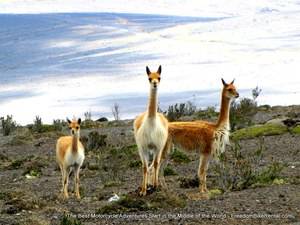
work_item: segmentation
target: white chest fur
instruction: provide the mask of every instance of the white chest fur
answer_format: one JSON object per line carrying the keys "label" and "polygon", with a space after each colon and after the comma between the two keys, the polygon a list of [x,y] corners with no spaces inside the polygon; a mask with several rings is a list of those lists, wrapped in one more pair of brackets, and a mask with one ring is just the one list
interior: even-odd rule
{"label": "white chest fur", "polygon": [[78,150],[76,154],[73,153],[70,147],[67,152],[65,158],[66,156],[66,164],[69,168],[70,167],[77,165],[81,166],[83,162],[85,157],[84,154],[84,149],[83,149],[80,147],[78,147]]}
{"label": "white chest fur", "polygon": [[145,151],[158,151],[162,150],[165,144],[167,137],[167,130],[163,125],[159,118],[152,118],[154,119],[145,118],[140,128],[136,134],[136,139],[138,144],[144,152]]}

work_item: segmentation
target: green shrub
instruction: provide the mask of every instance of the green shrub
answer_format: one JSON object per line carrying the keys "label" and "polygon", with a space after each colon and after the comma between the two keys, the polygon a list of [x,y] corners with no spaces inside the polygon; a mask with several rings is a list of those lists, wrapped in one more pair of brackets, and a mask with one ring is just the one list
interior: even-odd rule
{"label": "green shrub", "polygon": [[254,100],[246,98],[242,98],[240,101],[236,101],[232,102],[230,112],[230,118],[231,130],[235,131],[236,130],[247,127],[253,125],[253,117],[257,112],[258,111],[257,104]]}
{"label": "green shrub", "polygon": [[8,136],[10,133],[14,131],[16,127],[16,123],[13,119],[12,114],[11,116],[7,115],[6,119],[3,117],[0,118],[1,124],[3,130],[3,134],[4,136]]}
{"label": "green shrub", "polygon": [[140,168],[142,165],[142,163],[140,159],[136,159],[138,160],[134,160],[130,162],[129,167],[133,169],[138,168]]}
{"label": "green shrub", "polygon": [[195,104],[190,101],[186,102],[188,103],[182,103],[169,106],[168,110],[165,113],[167,117],[167,118],[170,122],[177,121],[183,116],[189,116],[195,114],[197,108]]}
{"label": "green shrub", "polygon": [[212,171],[217,175],[213,181],[213,184],[218,186],[224,192],[232,190],[241,190],[246,189],[250,187],[256,187],[271,184],[274,180],[279,178],[283,167],[280,163],[274,162],[265,168],[261,168],[257,165],[259,161],[261,161],[264,149],[263,139],[261,139],[260,145],[258,149],[254,152],[246,154],[243,152],[241,147],[239,143],[235,142],[228,151],[220,155],[220,162],[216,164],[212,167]]}
{"label": "green shrub", "polygon": [[58,119],[54,119],[53,122],[54,130],[57,131],[62,131],[64,126],[65,126],[65,122],[62,120]]}
{"label": "green shrub", "polygon": [[203,120],[209,120],[209,121],[213,119],[213,118],[217,118],[219,114],[220,113],[216,112],[216,108],[214,107],[207,107],[207,108],[203,110],[199,110],[196,114],[197,118]]}
{"label": "green shrub", "polygon": [[101,176],[101,181],[102,179],[104,184],[105,183],[113,181],[121,181],[123,182],[125,178],[124,175],[124,171],[129,169],[138,167],[141,164],[139,156],[136,145],[128,145],[130,146],[125,146],[121,148],[117,148],[113,147],[104,149],[103,151],[99,151],[96,156],[97,160],[98,164],[99,162],[100,170],[103,172],[99,175]]}
{"label": "green shrub", "polygon": [[191,161],[187,155],[180,151],[176,149],[175,149],[171,156],[171,160],[172,158],[175,162],[180,163],[189,163]]}
{"label": "green shrub", "polygon": [[86,144],[86,150],[89,151],[93,151],[95,152],[100,150],[100,148],[104,148],[107,147],[107,135],[105,134],[99,134],[99,132],[97,131],[93,131],[88,134],[88,136],[87,140],[84,141],[88,142]]}
{"label": "green shrub", "polygon": [[38,160],[32,162],[27,165],[23,174],[24,175],[28,175],[32,177],[36,177],[40,174],[42,173],[42,169],[44,166],[42,163],[38,162]]}
{"label": "green shrub", "polygon": [[102,117],[97,120],[99,122],[107,122],[109,120],[105,117]]}
{"label": "green shrub", "polygon": [[83,223],[77,220],[73,220],[68,217],[69,216],[63,215],[61,219],[61,221],[60,225],[80,225]]}
{"label": "green shrub", "polygon": [[19,159],[12,161],[9,167],[11,169],[19,169],[22,165],[24,162],[24,160],[17,160]]}
{"label": "green shrub", "polygon": [[164,171],[164,176],[170,176],[177,175],[177,174],[171,167],[167,166]]}

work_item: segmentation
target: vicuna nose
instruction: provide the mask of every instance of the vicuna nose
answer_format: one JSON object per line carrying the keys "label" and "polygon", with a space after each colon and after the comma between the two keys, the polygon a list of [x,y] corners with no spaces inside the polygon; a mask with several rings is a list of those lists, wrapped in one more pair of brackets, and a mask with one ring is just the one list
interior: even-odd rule
{"label": "vicuna nose", "polygon": [[74,132],[76,131],[72,130],[72,134],[76,133]]}
{"label": "vicuna nose", "polygon": [[237,93],[236,96],[237,99],[239,97],[239,93]]}

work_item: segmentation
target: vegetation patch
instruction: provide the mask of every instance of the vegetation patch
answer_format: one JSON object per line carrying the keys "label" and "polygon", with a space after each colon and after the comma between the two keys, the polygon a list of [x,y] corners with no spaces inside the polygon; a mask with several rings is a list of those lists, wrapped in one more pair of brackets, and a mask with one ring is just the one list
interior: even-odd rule
{"label": "vegetation patch", "polygon": [[176,149],[175,149],[171,156],[171,160],[172,158],[175,162],[180,163],[184,163],[186,164],[190,162],[191,161],[189,157],[184,153]]}
{"label": "vegetation patch", "polygon": [[209,193],[209,195],[214,196],[218,196],[222,194],[223,193],[222,190],[218,189],[212,189],[208,191]]}
{"label": "vegetation patch", "polygon": [[112,181],[124,181],[124,171],[128,169],[129,168],[133,168],[139,165],[139,160],[138,162],[139,157],[136,145],[130,145],[120,148],[112,148],[108,149],[105,151],[101,151],[97,154],[97,158],[100,168],[100,170],[103,172],[99,175],[101,176],[101,180],[105,183]]}
{"label": "vegetation patch", "polygon": [[23,160],[19,159],[16,159],[15,161],[14,159],[8,167],[8,169],[18,169],[23,165],[24,161],[24,158]]}
{"label": "vegetation patch", "polygon": [[300,134],[300,125],[297,126],[292,128],[291,127],[289,131],[291,132],[289,133],[296,134]]}
{"label": "vegetation patch", "polygon": [[246,139],[250,139],[261,136],[265,136],[280,135],[286,133],[287,133],[287,128],[283,124],[267,123],[268,124],[260,125],[256,125],[246,128],[241,129],[236,131],[231,134],[231,139],[235,141],[237,140]]}
{"label": "vegetation patch", "polygon": [[20,190],[21,189],[13,189],[5,192],[0,193],[0,199],[5,200],[5,206],[1,213],[11,214],[15,214],[20,212],[24,210],[32,210],[39,209],[44,206],[46,204],[44,200],[38,197],[32,193]]}
{"label": "vegetation patch", "polygon": [[13,132],[16,128],[16,123],[13,119],[12,115],[7,115],[7,117],[6,118],[2,117],[0,117],[1,126],[3,131],[3,135],[6,136],[10,135],[12,131]]}
{"label": "vegetation patch", "polygon": [[24,175],[26,175],[33,178],[38,176],[38,175],[42,173],[42,169],[44,166],[43,164],[38,162],[38,161],[34,162],[28,164],[30,165],[27,165],[25,170],[23,174]]}
{"label": "vegetation patch", "polygon": [[155,191],[153,192],[149,191],[147,195],[142,197],[139,196],[139,190],[135,191],[137,192],[132,192],[125,195],[118,201],[109,204],[102,207],[98,209],[96,213],[101,214],[119,214],[132,212],[136,212],[161,209],[179,207],[184,207],[186,203],[186,198],[180,196],[175,193],[171,193],[166,191]]}
{"label": "vegetation patch", "polygon": [[169,166],[167,166],[164,170],[164,176],[171,176],[178,175],[174,170],[174,169]]}
{"label": "vegetation patch", "polygon": [[197,177],[195,177],[191,179],[192,178],[188,178],[184,177],[186,178],[180,178],[180,183],[181,181],[180,186],[182,188],[198,188],[199,186],[199,178]]}
{"label": "vegetation patch", "polygon": [[95,170],[99,170],[100,168],[98,164],[92,163],[87,163],[87,168],[90,170],[94,171]]}
{"label": "vegetation patch", "polygon": [[107,146],[107,135],[105,134],[99,134],[99,132],[97,131],[92,131],[94,132],[90,132],[87,137],[82,137],[82,140],[86,147],[87,152],[88,151],[92,151],[95,152],[100,151],[100,149],[108,147]]}
{"label": "vegetation patch", "polygon": [[130,168],[133,169],[139,168],[143,165],[142,164],[141,160],[137,159],[132,161],[131,161],[129,165]]}
{"label": "vegetation patch", "polygon": [[80,220],[76,220],[72,219],[65,215],[63,215],[61,219],[61,223],[59,224],[64,225],[82,225],[82,222]]}
{"label": "vegetation patch", "polygon": [[273,162],[266,167],[260,168],[257,164],[262,157],[264,147],[262,143],[258,149],[254,152],[246,154],[241,151],[241,147],[237,141],[227,153],[222,153],[220,157],[220,162],[212,167],[213,172],[216,174],[213,181],[213,185],[217,187],[224,192],[234,190],[236,191],[251,188],[266,186],[278,181],[280,177],[281,172],[285,165],[277,162]]}

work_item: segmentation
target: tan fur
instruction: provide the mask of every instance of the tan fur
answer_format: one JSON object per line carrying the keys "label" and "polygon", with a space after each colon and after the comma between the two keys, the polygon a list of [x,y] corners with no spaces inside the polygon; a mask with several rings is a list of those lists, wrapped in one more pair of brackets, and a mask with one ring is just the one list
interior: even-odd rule
{"label": "tan fur", "polygon": [[183,122],[175,122],[169,123],[168,134],[168,139],[163,151],[161,158],[161,167],[159,177],[164,186],[165,184],[163,172],[170,158],[172,144],[184,151],[189,152],[198,152],[200,155],[200,160],[198,172],[200,184],[199,188],[201,193],[205,193],[207,191],[206,184],[206,174],[208,167],[209,160],[211,157],[218,158],[219,154],[225,150],[225,145],[228,141],[229,131],[230,128],[229,123],[229,119],[230,99],[236,99],[239,95],[233,83],[227,84],[222,79],[223,85],[220,113],[217,123],[210,123],[205,121]]}
{"label": "tan fur", "polygon": [[80,132],[80,124],[81,120],[80,119],[77,121],[72,121],[72,122],[68,120],[70,127],[72,136],[64,136],[59,138],[57,142],[56,149],[56,157],[61,169],[62,177],[62,189],[61,193],[64,198],[69,198],[68,189],[68,178],[73,168],[75,179],[75,185],[76,197],[80,200],[79,185],[79,171],[84,159],[84,148],[82,144],[79,140]]}
{"label": "tan fur", "polygon": [[166,118],[161,114],[157,112],[157,90],[160,82],[161,66],[156,73],[151,73],[148,67],[145,68],[147,72],[150,85],[150,95],[148,103],[148,107],[147,111],[143,113],[136,118],[134,122],[134,129],[135,137],[142,163],[143,176],[142,187],[140,195],[146,195],[147,184],[148,180],[149,156],[152,152],[153,156],[154,178],[153,182],[155,187],[159,186],[158,185],[158,176],[161,154],[166,142],[168,133],[168,122]]}

